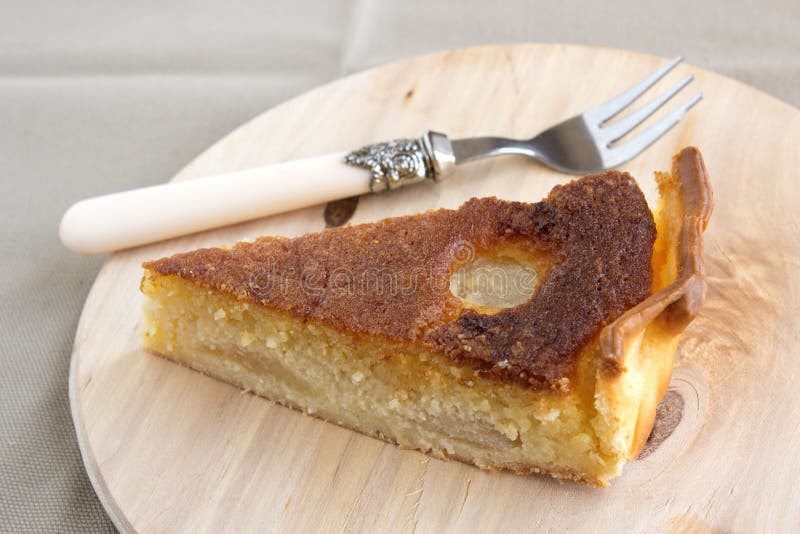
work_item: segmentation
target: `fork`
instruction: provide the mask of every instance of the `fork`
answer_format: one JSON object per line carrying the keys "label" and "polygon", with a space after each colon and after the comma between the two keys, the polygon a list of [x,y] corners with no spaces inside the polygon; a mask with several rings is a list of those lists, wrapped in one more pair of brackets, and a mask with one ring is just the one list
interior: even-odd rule
{"label": "fork", "polygon": [[635,157],[675,126],[702,97],[700,92],[631,139],[623,139],[691,82],[694,76],[689,75],[667,90],[622,118],[613,120],[683,60],[680,55],[613,99],[564,121],[527,140],[518,140],[499,137],[481,137],[450,140],[445,134],[430,131],[417,139],[399,139],[368,145],[352,152],[292,161],[182,182],[154,186],[82,200],[69,208],[60,222],[60,238],[66,247],[78,253],[93,254],[124,249],[204,230],[370,192],[377,193],[428,180],[439,181],[453,173],[457,165],[499,155],[524,155],[561,172],[583,174],[616,167]]}

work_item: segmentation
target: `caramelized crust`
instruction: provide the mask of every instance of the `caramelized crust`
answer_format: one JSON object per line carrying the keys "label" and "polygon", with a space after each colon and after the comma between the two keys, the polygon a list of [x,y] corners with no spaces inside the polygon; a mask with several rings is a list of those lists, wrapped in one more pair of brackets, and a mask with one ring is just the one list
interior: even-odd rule
{"label": "caramelized crust", "polygon": [[639,188],[629,175],[611,171],[602,175],[589,176],[566,185],[555,187],[545,201],[527,206],[527,214],[516,221],[515,232],[548,244],[554,251],[554,267],[541,283],[532,299],[517,307],[504,310],[494,315],[482,315],[466,309],[457,320],[436,329],[426,337],[429,341],[455,359],[467,359],[480,363],[487,372],[526,381],[535,385],[557,386],[562,378],[571,374],[578,352],[603,326],[649,295],[652,278],[650,263],[656,232],[652,215]]}
{"label": "caramelized crust", "polygon": [[[660,255],[675,254],[674,258],[663,257],[655,258],[654,262],[658,268],[677,271],[662,273],[654,288],[656,292],[644,301],[627,311],[601,332],[600,341],[602,369],[609,375],[615,375],[623,370],[626,345],[633,343],[638,333],[657,320],[664,329],[675,334],[681,333],[692,320],[705,300],[707,286],[705,276],[703,249],[703,234],[710,218],[713,207],[713,196],[707,171],[700,151],[695,147],[687,147],[673,157],[671,173],[656,173],[661,199],[662,221],[667,227],[659,230],[667,235],[660,235],[659,239],[668,243],[674,243],[674,250],[658,251]],[[671,282],[665,286],[659,286],[665,279]]]}
{"label": "caramelized crust", "polygon": [[[611,171],[556,187],[545,200],[532,204],[502,201],[495,198],[472,199],[456,210],[440,210],[350,227],[333,229],[296,238],[262,238],[253,243],[240,243],[229,249],[202,249],[146,263],[144,267],[162,275],[179,275],[211,290],[234,294],[238,299],[289,312],[296,317],[317,320],[337,329],[396,340],[419,342],[459,363],[474,366],[502,380],[520,382],[533,387],[559,388],[562,379],[575,373],[577,354],[601,329],[649,295],[652,281],[651,258],[656,232],[653,217],[639,188],[628,174]],[[450,274],[466,259],[506,243],[529,249],[532,254],[548,258],[548,266],[533,297],[524,304],[489,316],[469,309],[449,291]]]}

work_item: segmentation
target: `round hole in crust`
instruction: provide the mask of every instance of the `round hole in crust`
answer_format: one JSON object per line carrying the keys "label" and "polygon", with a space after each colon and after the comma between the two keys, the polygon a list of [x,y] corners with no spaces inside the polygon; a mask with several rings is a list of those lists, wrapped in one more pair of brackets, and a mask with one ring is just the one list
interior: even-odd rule
{"label": "round hole in crust", "polygon": [[483,313],[495,313],[503,309],[516,307],[528,301],[533,295],[539,283],[541,268],[533,258],[526,258],[524,254],[505,253],[493,253],[473,257],[462,263],[455,269],[450,278],[450,292],[462,301],[466,307],[472,308]]}

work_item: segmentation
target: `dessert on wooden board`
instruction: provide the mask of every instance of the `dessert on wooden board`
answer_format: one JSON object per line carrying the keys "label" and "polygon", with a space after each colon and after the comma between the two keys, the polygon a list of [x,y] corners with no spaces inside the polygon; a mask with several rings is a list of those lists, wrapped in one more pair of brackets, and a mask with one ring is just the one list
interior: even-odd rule
{"label": "dessert on wooden board", "polygon": [[547,474],[603,487],[620,473],[625,462],[638,454],[652,427],[656,405],[667,388],[677,341],[705,297],[701,236],[711,211],[711,190],[701,154],[693,147],[676,154],[670,173],[656,173],[661,201],[652,214],[634,179],[618,171],[588,176],[557,187],[541,202],[528,204],[488,198],[470,200],[456,210],[442,210],[331,230],[291,239],[269,237],[223,249],[201,249],[146,263],[141,288],[147,297],[144,342],[148,350],[255,393],[338,424],[437,456],[455,458],[485,468]]}

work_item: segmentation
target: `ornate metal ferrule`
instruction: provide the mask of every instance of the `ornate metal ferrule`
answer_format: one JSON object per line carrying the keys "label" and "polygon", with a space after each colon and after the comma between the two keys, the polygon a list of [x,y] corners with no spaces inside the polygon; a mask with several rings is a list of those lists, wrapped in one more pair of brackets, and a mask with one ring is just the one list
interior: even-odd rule
{"label": "ornate metal ferrule", "polygon": [[368,169],[371,173],[370,190],[374,193],[400,188],[406,185],[420,182],[427,179],[438,180],[451,171],[455,161],[450,143],[445,135],[434,132],[430,132],[418,139],[399,139],[368,145],[349,153],[345,158],[345,163]]}

